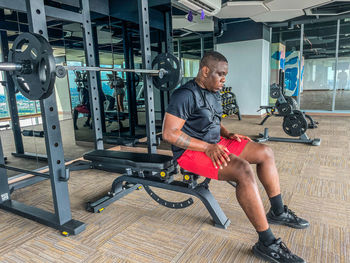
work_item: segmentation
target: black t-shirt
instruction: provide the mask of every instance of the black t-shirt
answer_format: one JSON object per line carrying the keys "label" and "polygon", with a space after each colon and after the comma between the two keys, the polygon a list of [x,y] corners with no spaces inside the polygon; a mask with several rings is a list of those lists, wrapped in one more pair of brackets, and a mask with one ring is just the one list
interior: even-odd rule
{"label": "black t-shirt", "polygon": [[[167,110],[167,112],[186,121],[182,129],[183,132],[192,137],[213,144],[220,142],[220,125],[222,113],[222,106],[220,92],[212,92],[202,88],[193,80],[191,80],[173,92]],[[172,145],[172,149],[174,158],[176,160],[182,155],[185,150],[176,146]]]}
{"label": "black t-shirt", "polygon": [[86,105],[89,109],[90,106],[89,101],[89,92],[87,88],[82,88],[81,93],[81,103],[82,105]]}

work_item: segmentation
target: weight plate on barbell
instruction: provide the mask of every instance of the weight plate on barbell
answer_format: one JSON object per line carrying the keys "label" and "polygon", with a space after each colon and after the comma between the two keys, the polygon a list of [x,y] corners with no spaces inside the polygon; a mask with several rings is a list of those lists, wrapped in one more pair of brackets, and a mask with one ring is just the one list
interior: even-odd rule
{"label": "weight plate on barbell", "polygon": [[29,64],[31,68],[28,73],[21,70],[11,72],[12,78],[15,84],[22,94],[22,95],[31,100],[40,100],[49,97],[53,92],[56,74],[55,70],[56,67],[52,48],[46,39],[42,35],[31,33],[22,33],[14,40],[13,45],[9,52],[9,62],[20,64]]}
{"label": "weight plate on barbell", "polygon": [[303,113],[302,112],[298,110],[294,110],[292,114],[285,116],[283,122],[283,129],[288,136],[296,137],[300,136],[305,133],[308,127],[308,125]]}
{"label": "weight plate on barbell", "polygon": [[59,78],[64,78],[67,74],[67,72],[65,68],[63,68],[65,67],[61,65],[57,65],[56,68],[56,76]]}
{"label": "weight plate on barbell", "polygon": [[166,71],[163,77],[161,78],[158,76],[153,77],[153,83],[156,88],[163,91],[169,91],[177,87],[177,86],[180,82],[181,78],[181,75],[180,64],[177,58],[173,55],[169,53],[164,53],[157,55],[153,61],[152,62],[152,68],[155,69],[160,70],[162,69]]}

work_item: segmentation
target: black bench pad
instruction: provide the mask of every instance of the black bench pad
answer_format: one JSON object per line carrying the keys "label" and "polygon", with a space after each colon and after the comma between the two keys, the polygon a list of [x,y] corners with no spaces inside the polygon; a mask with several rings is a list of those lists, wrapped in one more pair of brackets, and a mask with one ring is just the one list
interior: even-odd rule
{"label": "black bench pad", "polygon": [[94,150],[83,155],[84,159],[89,160],[95,163],[108,164],[108,167],[111,168],[115,167],[117,171],[119,167],[120,168],[135,168],[141,170],[152,171],[152,170],[156,171],[165,170],[169,168],[174,167],[174,162],[172,156],[156,154],[139,153],[131,152],[125,152],[105,150]]}

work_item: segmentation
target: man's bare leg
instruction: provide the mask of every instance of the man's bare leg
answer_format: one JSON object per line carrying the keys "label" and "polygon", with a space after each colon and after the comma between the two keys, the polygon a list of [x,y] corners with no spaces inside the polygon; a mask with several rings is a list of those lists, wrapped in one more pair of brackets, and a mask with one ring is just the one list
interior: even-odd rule
{"label": "man's bare leg", "polygon": [[251,164],[257,164],[257,174],[259,179],[263,185],[266,191],[269,198],[271,198],[280,194],[280,188],[279,177],[275,162],[274,155],[272,149],[266,145],[253,142],[248,142],[239,157],[245,160]]}
{"label": "man's bare leg", "polygon": [[269,198],[271,204],[271,208],[267,215],[268,222],[271,224],[280,224],[290,226],[290,227],[302,229],[303,228],[307,228],[309,226],[309,222],[295,215],[296,214],[283,204],[280,188],[279,177],[275,162],[274,156],[273,152],[271,148],[263,144],[259,144],[254,142],[248,142],[239,157],[245,160],[251,164],[257,164],[257,174],[259,179],[263,185],[266,191]]}
{"label": "man's bare leg", "polygon": [[250,221],[254,227],[258,231],[264,231],[269,228],[261,198],[258,189],[253,171],[249,163],[246,161],[238,157],[231,154],[230,156],[230,161],[227,166],[222,169],[219,169],[218,178],[219,180],[228,181],[233,181],[237,183],[236,193],[237,199],[240,205],[244,211]]}

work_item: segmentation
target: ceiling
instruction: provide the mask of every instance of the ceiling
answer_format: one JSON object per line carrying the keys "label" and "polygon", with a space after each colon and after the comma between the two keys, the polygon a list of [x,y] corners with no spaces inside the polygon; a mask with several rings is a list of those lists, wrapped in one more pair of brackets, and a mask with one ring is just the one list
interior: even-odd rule
{"label": "ceiling", "polygon": [[[140,63],[141,48],[138,19],[135,21],[135,6],[136,8],[136,18],[138,18],[137,9],[137,0],[131,0],[122,3],[118,0],[90,0],[91,13],[92,24],[96,25],[98,48],[100,55],[100,64],[112,64],[113,59],[115,64],[119,64],[124,55],[123,36],[123,25],[127,29],[132,41],[135,58],[135,63]],[[84,51],[83,32],[80,24],[53,18],[47,16],[47,21],[49,41],[55,51],[55,55],[60,56],[69,56],[71,60],[84,61]],[[0,8],[0,30],[6,31],[10,43],[22,32],[28,32],[29,30],[27,15],[25,10],[3,9]],[[170,0],[149,0],[150,21],[160,20],[164,23],[164,14],[170,11]],[[45,0],[45,5],[74,12],[78,12],[79,0]],[[151,50],[156,52],[160,52],[160,39],[165,39],[164,28],[159,30],[159,23],[155,26],[150,22]],[[123,7],[123,19],[119,18],[119,14],[111,7],[116,7],[117,3],[119,8]],[[97,6],[97,11],[101,9],[108,11],[109,7],[112,14],[98,13],[94,12]]]}
{"label": "ceiling", "polygon": [[[346,14],[350,11],[350,0],[337,1],[333,0],[294,0],[234,1],[222,0],[222,9],[214,18],[206,16],[203,21],[194,11],[192,23],[187,20],[188,9],[180,8],[173,5],[171,10],[172,14],[174,45],[174,53],[177,51],[177,39],[181,39],[181,50],[184,57],[193,58],[200,58],[200,37],[204,38],[204,49],[209,50],[213,48],[213,33],[219,17],[223,21],[252,19],[257,22],[272,23],[278,23],[291,20],[332,16]],[[123,24],[130,31],[136,57],[140,57],[139,25],[132,19],[136,19],[131,14],[136,15],[134,10],[137,5],[137,0],[122,1],[118,0],[105,0],[100,2],[96,0],[90,0],[97,4],[109,3],[110,15],[92,13],[94,22],[97,26],[98,38],[98,47],[101,57],[101,64],[108,64],[112,59],[111,52],[115,61],[119,61],[123,55]],[[77,59],[83,59],[83,42],[81,26],[77,24],[53,19],[47,21],[48,26],[50,43],[56,48],[58,53],[62,54],[64,50],[71,50],[69,55]],[[28,31],[27,18],[25,12],[15,12],[5,9],[4,18],[4,23],[0,24],[0,29],[7,31],[11,42],[18,33]],[[322,28],[319,28],[319,39],[312,35],[312,30],[306,33],[312,36],[308,39],[312,44],[310,54],[319,54],[325,48],[330,55],[336,38],[327,35],[329,31],[322,33]],[[170,0],[150,0],[150,21],[159,19],[164,28],[164,17],[156,16],[170,11]],[[299,28],[290,29],[282,27],[275,27],[274,35],[278,34],[290,46],[298,47],[298,40],[293,41],[294,35]],[[164,31],[157,25],[151,28],[152,51],[160,52],[159,39],[164,39]],[[70,0],[45,0],[45,4],[55,7],[75,11],[69,4]],[[341,43],[346,40],[341,37]],[[345,43],[344,47],[350,45]],[[131,15],[129,19],[127,13]],[[331,24],[335,24],[334,20]]]}
{"label": "ceiling", "polygon": [[[276,0],[254,1],[250,0],[242,1],[232,1],[222,0],[222,10],[215,16],[225,23],[239,23],[250,21],[261,22],[273,26],[273,33],[272,38],[273,42],[279,42],[284,43],[289,51],[296,50],[300,50],[300,24],[305,22],[305,29],[303,45],[305,58],[335,58],[337,20],[339,15],[350,14],[350,0],[344,0],[340,1],[332,0]],[[208,34],[208,30],[213,33],[212,27],[204,26],[208,20],[205,21],[196,19],[192,23],[187,20],[188,9],[180,5],[176,4],[176,0],[172,0],[173,23],[174,37],[181,39],[184,37],[192,37],[192,40],[187,42],[182,48],[182,52],[187,49],[193,54],[197,54],[200,47],[198,38],[200,34]],[[350,23],[343,16],[341,22],[339,56],[350,56]],[[333,20],[326,22],[321,22],[322,19]],[[194,12],[194,19],[198,15]],[[210,17],[214,23],[215,18]]]}
{"label": "ceiling", "polygon": [[325,16],[329,15],[342,14],[350,12],[350,0],[276,0],[254,1],[245,0],[247,1],[223,1],[222,9],[216,16],[221,19],[234,18],[250,18],[256,22],[281,22],[305,15],[308,16]]}
{"label": "ceiling", "polygon": [[[328,21],[330,22],[325,22],[313,24],[308,24],[304,25],[303,48],[303,54],[306,59],[331,58],[335,60],[336,48],[337,21]],[[296,26],[290,30],[286,27],[273,28],[272,39],[272,43],[283,43],[286,47],[287,51],[300,51],[300,26]],[[346,56],[350,57],[350,19],[342,19],[340,22],[339,47],[339,58]]]}

